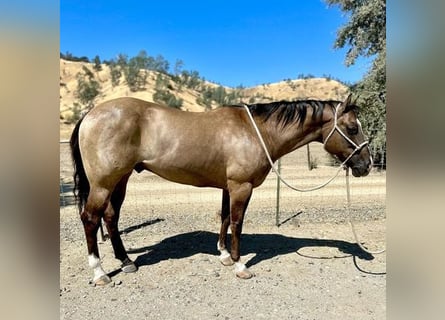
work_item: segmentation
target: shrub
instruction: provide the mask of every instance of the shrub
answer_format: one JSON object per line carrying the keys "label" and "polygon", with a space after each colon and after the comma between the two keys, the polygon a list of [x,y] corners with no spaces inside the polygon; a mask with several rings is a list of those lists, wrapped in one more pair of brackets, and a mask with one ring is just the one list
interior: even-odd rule
{"label": "shrub", "polygon": [[[100,91],[100,84],[92,77],[88,74],[77,73],[77,88],[75,92],[75,97],[85,106],[90,110],[94,105],[94,99],[99,95]],[[89,72],[89,70],[85,67]]]}
{"label": "shrub", "polygon": [[179,98],[178,98],[167,90],[159,89],[155,89],[155,92],[153,96],[153,100],[158,103],[162,103],[167,105],[171,107],[180,109],[182,107],[183,103],[183,99]]}

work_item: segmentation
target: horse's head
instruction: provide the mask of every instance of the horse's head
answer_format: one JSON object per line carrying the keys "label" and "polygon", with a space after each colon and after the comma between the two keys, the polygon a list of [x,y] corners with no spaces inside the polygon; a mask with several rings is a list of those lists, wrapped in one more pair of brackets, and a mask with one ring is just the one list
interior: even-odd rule
{"label": "horse's head", "polygon": [[368,142],[362,131],[361,124],[357,117],[357,106],[351,102],[351,95],[349,95],[345,101],[337,105],[334,113],[329,120],[323,125],[323,138],[324,148],[330,153],[336,156],[340,161],[345,162],[346,166],[352,169],[352,174],[356,177],[364,176],[368,175],[372,167],[372,158],[368,146]]}

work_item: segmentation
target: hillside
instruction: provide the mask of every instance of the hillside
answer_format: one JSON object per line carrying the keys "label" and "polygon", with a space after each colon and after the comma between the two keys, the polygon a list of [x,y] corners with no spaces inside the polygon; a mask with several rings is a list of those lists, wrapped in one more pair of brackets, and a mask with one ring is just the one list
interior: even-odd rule
{"label": "hillside", "polygon": [[[72,119],[74,105],[78,100],[75,95],[78,86],[77,75],[84,73],[85,66],[92,72],[95,79],[100,85],[100,93],[94,100],[95,104],[114,98],[126,96],[134,97],[153,102],[153,96],[156,89],[156,80],[158,73],[154,71],[148,71],[145,90],[132,92],[125,82],[125,76],[121,76],[118,86],[112,87],[110,68],[102,63],[102,71],[95,71],[92,63],[76,62],[60,59],[60,107],[61,139],[66,139],[73,128]],[[340,100],[344,98],[348,90],[346,86],[337,81],[324,78],[310,78],[282,81],[277,83],[265,84],[254,87],[237,89],[224,87],[226,94],[237,92],[238,102],[252,103],[257,102],[268,102],[281,100],[312,99],[336,99]],[[165,89],[177,97],[183,100],[181,109],[194,112],[205,111],[205,106],[197,103],[197,99],[203,95],[203,88],[217,88],[219,85],[201,80],[201,85],[196,89],[191,89],[185,86],[180,86],[169,78]],[[217,107],[218,103],[212,102],[211,108]]]}

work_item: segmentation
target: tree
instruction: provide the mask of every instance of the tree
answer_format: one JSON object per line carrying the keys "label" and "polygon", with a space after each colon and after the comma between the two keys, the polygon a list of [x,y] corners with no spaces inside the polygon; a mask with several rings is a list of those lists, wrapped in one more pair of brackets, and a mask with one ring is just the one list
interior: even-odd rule
{"label": "tree", "polygon": [[[144,88],[146,76],[141,77],[141,74],[139,66],[137,61],[133,58],[132,58],[127,65],[123,70],[123,71],[127,84],[131,91],[135,92]],[[146,74],[144,71],[144,75]]]}
{"label": "tree", "polygon": [[127,66],[128,62],[128,56],[126,54],[120,53],[119,55],[118,53],[116,64],[120,66],[121,68],[125,68]]}
{"label": "tree", "polygon": [[89,60],[88,57],[85,56],[79,57],[74,56],[74,55],[67,51],[65,54],[64,54],[60,52],[60,58],[70,61],[81,62],[87,62],[88,64]]}
{"label": "tree", "polygon": [[180,59],[177,59],[175,63],[174,70],[174,75],[176,76],[180,76],[181,73],[184,66],[184,62]]}
{"label": "tree", "polygon": [[176,96],[167,90],[157,88],[156,87],[155,92],[153,95],[153,99],[155,102],[162,103],[166,104],[168,106],[179,109],[182,107],[183,103],[183,99],[179,98],[176,98]]}
{"label": "tree", "polygon": [[158,55],[157,57],[152,60],[152,66],[146,69],[150,69],[153,70],[166,74],[168,74],[169,67],[170,65],[168,61],[161,55]]}
{"label": "tree", "polygon": [[147,76],[147,71],[149,64],[150,56],[149,58],[145,50],[141,50],[138,55],[129,59],[126,55],[122,54],[118,54],[117,66],[118,64],[124,75],[127,84],[131,91],[135,92],[136,91],[145,89],[145,87]]}
{"label": "tree", "polygon": [[97,71],[101,71],[102,69],[100,57],[97,54],[94,59],[94,64],[93,68]]}
{"label": "tree", "polygon": [[341,10],[349,15],[349,21],[337,31],[337,37],[333,47],[340,48],[348,47],[344,63],[348,66],[353,65],[358,57],[365,57],[373,59],[371,67],[363,79],[351,87],[352,92],[358,97],[357,104],[363,106],[362,112],[363,127],[370,137],[371,145],[375,150],[373,153],[374,159],[378,162],[386,158],[386,48],[386,0],[325,0],[330,6],[335,5],[339,5]]}
{"label": "tree", "polygon": [[84,73],[79,73],[76,75],[77,81],[77,88],[75,92],[75,95],[83,105],[90,109],[94,106],[94,99],[99,95],[100,91],[100,84],[91,76],[92,72],[88,68],[84,67]]}
{"label": "tree", "polygon": [[113,61],[110,61],[109,64],[111,80],[111,83],[113,88],[117,86],[119,84],[121,76],[122,76],[121,68],[118,64]]}
{"label": "tree", "polygon": [[226,92],[224,87],[220,85],[221,86],[219,86],[213,90],[213,92],[212,99],[217,103],[222,106],[225,102],[226,98]]}

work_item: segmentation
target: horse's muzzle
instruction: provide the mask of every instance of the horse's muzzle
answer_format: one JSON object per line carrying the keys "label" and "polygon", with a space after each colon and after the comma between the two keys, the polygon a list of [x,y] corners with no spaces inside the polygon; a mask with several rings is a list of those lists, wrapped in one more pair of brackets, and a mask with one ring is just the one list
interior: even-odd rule
{"label": "horse's muzzle", "polygon": [[355,177],[362,177],[367,176],[370,172],[372,168],[373,162],[372,164],[372,159],[370,159],[366,161],[360,160],[358,161],[352,165],[348,165],[349,168],[350,166],[352,173],[352,175]]}
{"label": "horse's muzzle", "polygon": [[370,170],[363,169],[362,167],[352,167],[351,169],[353,177],[363,177],[368,175],[370,171]]}

